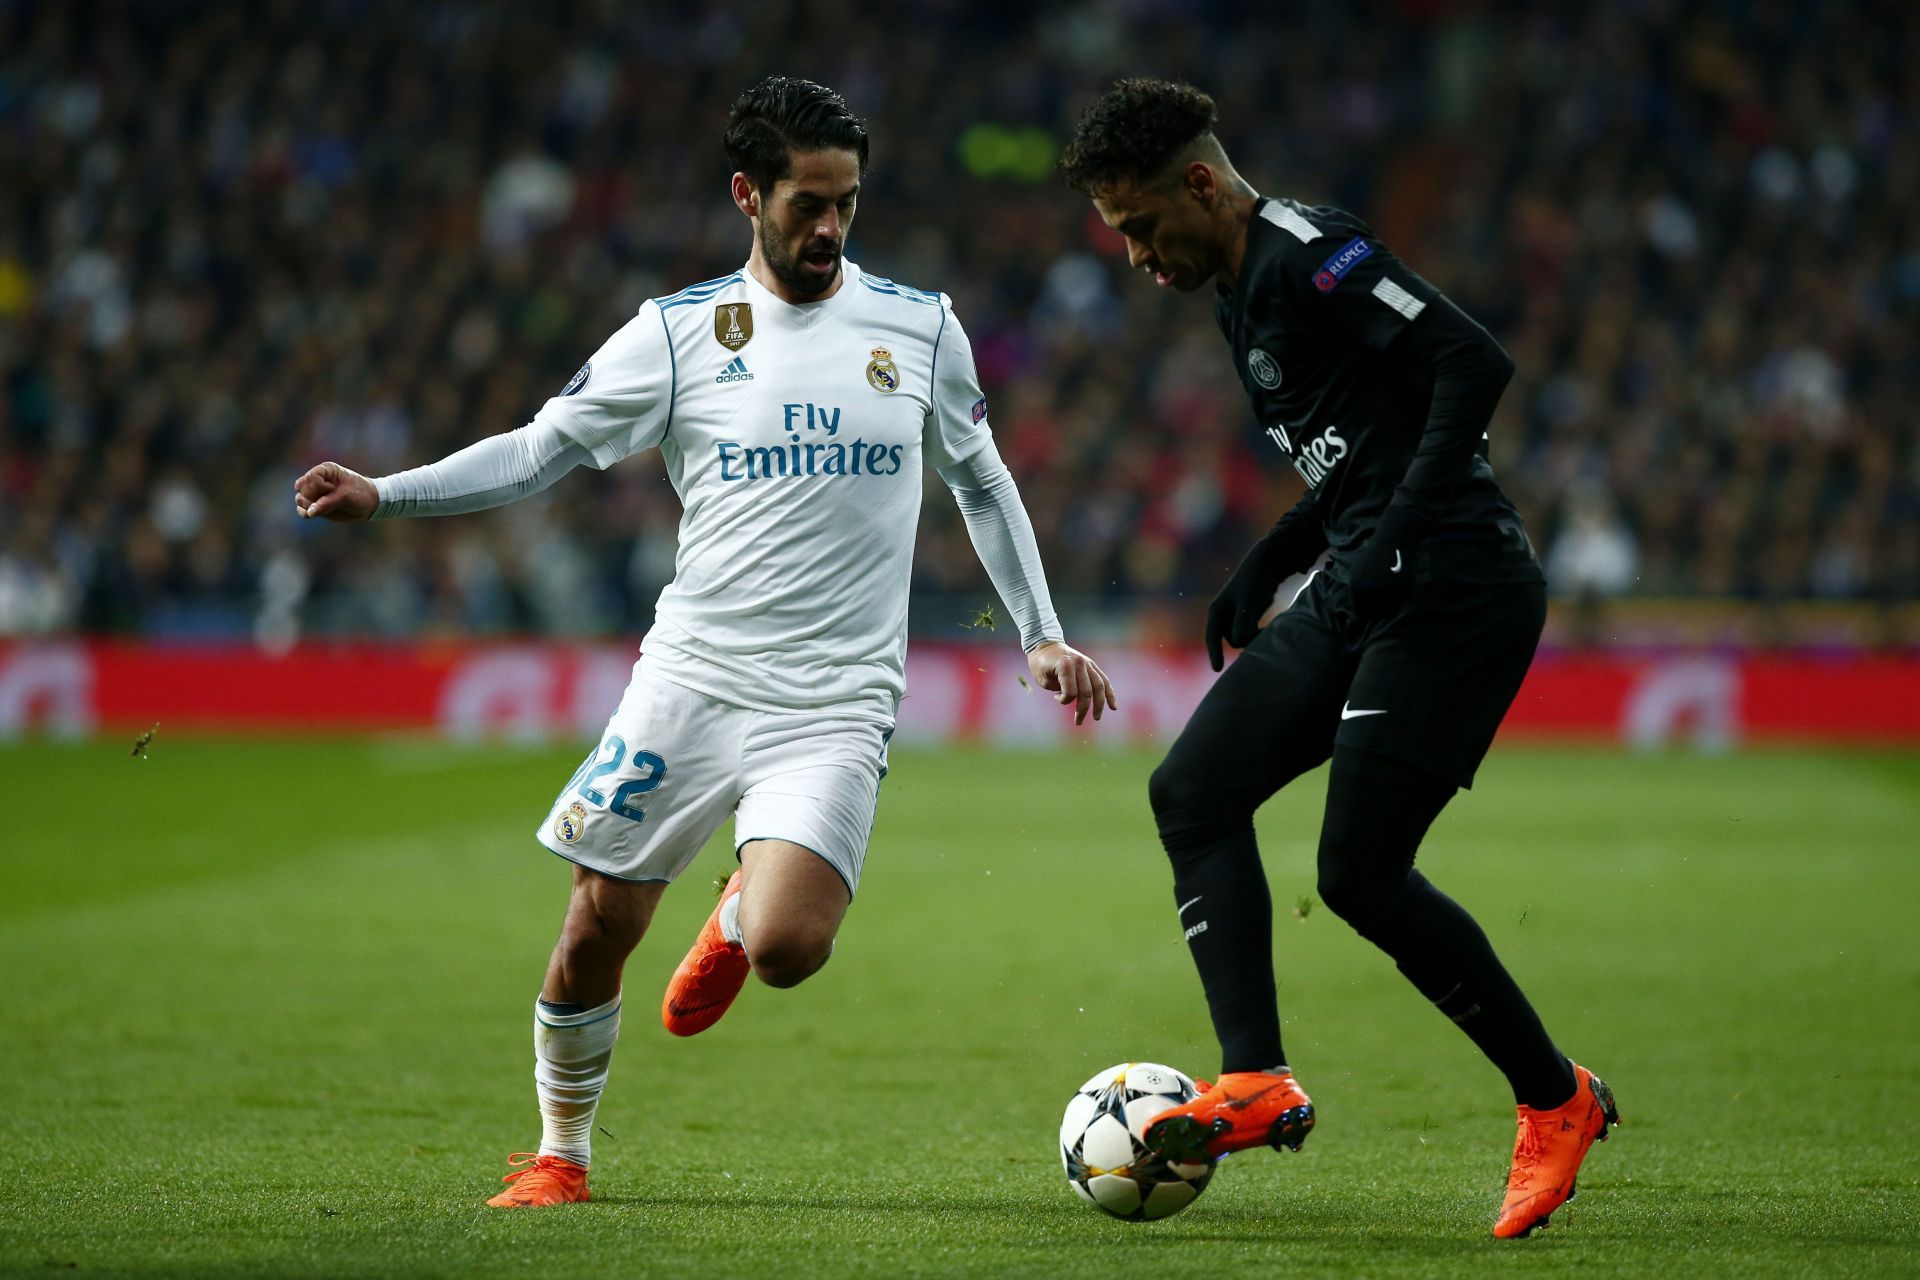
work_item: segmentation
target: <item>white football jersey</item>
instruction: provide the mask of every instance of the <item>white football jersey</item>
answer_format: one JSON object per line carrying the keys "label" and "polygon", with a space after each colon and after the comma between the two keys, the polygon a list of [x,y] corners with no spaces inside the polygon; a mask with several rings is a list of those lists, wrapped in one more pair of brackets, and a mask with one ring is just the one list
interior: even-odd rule
{"label": "white football jersey", "polygon": [[831,298],[799,306],[784,302],[743,270],[648,302],[537,415],[588,449],[598,469],[657,445],[683,506],[674,579],[663,591],[643,647],[642,665],[667,679],[737,705],[779,711],[833,707],[892,723],[903,687],[909,581],[924,465],[942,467],[972,456],[990,437],[971,347],[947,299],[872,276],[843,259],[844,280]]}

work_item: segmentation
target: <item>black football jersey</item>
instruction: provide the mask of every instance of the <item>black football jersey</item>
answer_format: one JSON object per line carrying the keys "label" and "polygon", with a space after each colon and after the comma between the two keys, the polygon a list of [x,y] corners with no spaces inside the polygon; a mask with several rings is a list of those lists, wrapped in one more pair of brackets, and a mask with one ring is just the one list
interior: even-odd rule
{"label": "black football jersey", "polygon": [[[1395,341],[1408,325],[1432,308],[1449,322],[1479,327],[1425,280],[1402,264],[1358,218],[1337,209],[1263,197],[1255,206],[1237,288],[1216,290],[1215,313],[1260,426],[1311,487],[1305,503],[1324,529],[1335,575],[1367,539],[1406,474],[1428,419],[1433,374]],[[1483,437],[1471,465],[1439,494],[1425,494],[1421,505],[1436,522],[1410,564],[1418,580],[1476,582],[1543,580],[1519,514],[1496,484]]]}

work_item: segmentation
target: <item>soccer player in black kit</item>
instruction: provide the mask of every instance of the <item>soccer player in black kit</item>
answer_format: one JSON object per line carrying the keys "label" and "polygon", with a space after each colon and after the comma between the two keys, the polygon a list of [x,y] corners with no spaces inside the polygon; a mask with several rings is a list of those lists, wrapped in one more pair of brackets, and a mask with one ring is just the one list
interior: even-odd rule
{"label": "soccer player in black kit", "polygon": [[[1315,1122],[1312,1104],[1285,1064],[1274,981],[1270,896],[1251,823],[1255,810],[1286,783],[1332,759],[1317,865],[1321,900],[1376,946],[1508,1076],[1518,1105],[1518,1140],[1495,1236],[1525,1236],[1569,1198],[1584,1155],[1618,1118],[1608,1086],[1560,1053],[1474,919],[1413,867],[1419,842],[1455,790],[1470,783],[1530,663],[1545,617],[1544,580],[1518,514],[1495,483],[1485,449],[1487,424],[1514,367],[1492,336],[1401,262],[1352,214],[1261,196],[1238,175],[1212,131],[1218,115],[1211,97],[1187,85],[1139,78],[1117,82],[1085,112],[1059,166],[1125,240],[1130,264],[1182,293],[1215,281],[1215,313],[1261,427],[1308,483],[1306,494],[1247,554],[1209,607],[1204,638],[1215,671],[1227,644],[1243,651],[1206,695],[1150,781],[1150,802],[1174,873],[1175,899],[1223,1052],[1222,1075],[1195,1101],[1155,1118],[1146,1141],[1164,1154],[1189,1159],[1267,1144],[1298,1149]],[[1289,608],[1262,629],[1281,582],[1319,562],[1329,558]]]}

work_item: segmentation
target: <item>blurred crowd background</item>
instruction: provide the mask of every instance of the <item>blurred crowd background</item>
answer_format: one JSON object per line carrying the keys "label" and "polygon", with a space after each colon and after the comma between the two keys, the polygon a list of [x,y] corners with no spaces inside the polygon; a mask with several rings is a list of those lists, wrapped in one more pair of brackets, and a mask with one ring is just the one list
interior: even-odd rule
{"label": "blurred crowd background", "polygon": [[[1260,190],[1350,208],[1502,339],[1520,367],[1492,429],[1494,457],[1562,597],[1910,600],[1920,593],[1920,19],[1908,0],[1298,4],[1139,0],[1036,6],[961,0],[686,5],[340,0],[199,3],[0,0],[0,635],[80,631],[192,637],[639,632],[671,570],[678,505],[655,456],[572,476],[541,497],[488,515],[348,528],[294,519],[292,479],[324,457],[380,475],[521,424],[644,299],[736,268],[749,232],[729,203],[719,136],[731,96],[766,73],[801,74],[838,87],[873,127],[874,156],[849,254],[869,270],[951,296],[975,343],[1001,448],[1020,482],[1062,605],[1114,632],[1193,614],[1300,485],[1253,426],[1204,297],[1169,297],[1127,274],[1119,244],[1052,174],[1052,160],[1088,97],[1123,73],[1184,76],[1217,96],[1223,141]],[[991,598],[949,496],[931,475],[917,563],[918,626],[951,634],[967,603]]]}

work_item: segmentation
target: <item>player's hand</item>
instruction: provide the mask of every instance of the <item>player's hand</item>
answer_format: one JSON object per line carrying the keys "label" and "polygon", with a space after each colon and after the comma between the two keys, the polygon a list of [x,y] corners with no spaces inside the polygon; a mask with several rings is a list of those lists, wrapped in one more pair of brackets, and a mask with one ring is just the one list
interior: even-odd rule
{"label": "player's hand", "polygon": [[1031,676],[1038,686],[1054,694],[1058,703],[1075,705],[1075,725],[1084,723],[1089,713],[1097,722],[1108,708],[1117,710],[1117,702],[1110,682],[1105,674],[1091,658],[1061,641],[1050,641],[1037,646],[1027,654]]}
{"label": "player's hand", "polygon": [[1364,623],[1388,616],[1396,610],[1411,590],[1413,550],[1431,526],[1428,518],[1416,508],[1406,504],[1391,504],[1382,515],[1373,534],[1360,550],[1352,568],[1350,590],[1357,619]]}
{"label": "player's hand", "polygon": [[1205,632],[1205,643],[1211,668],[1218,673],[1224,666],[1223,641],[1236,649],[1245,649],[1259,632],[1262,618],[1273,605],[1280,583],[1306,566],[1299,562],[1301,551],[1277,529],[1252,546],[1208,608]]}
{"label": "player's hand", "polygon": [[374,483],[366,477],[329,460],[315,466],[300,477],[295,483],[296,509],[302,518],[322,518],[339,522],[356,522],[370,519],[379,501]]}

